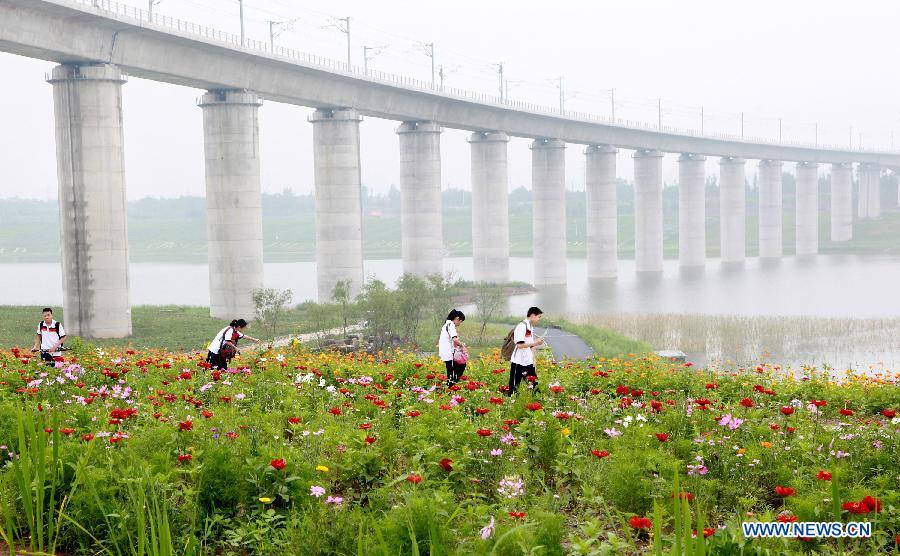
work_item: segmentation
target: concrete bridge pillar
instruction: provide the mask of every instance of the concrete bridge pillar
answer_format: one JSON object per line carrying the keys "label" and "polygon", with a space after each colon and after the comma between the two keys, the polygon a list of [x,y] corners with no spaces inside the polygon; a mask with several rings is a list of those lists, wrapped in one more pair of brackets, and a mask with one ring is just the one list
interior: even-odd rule
{"label": "concrete bridge pillar", "polygon": [[228,320],[253,316],[255,308],[252,299],[252,290],[263,287],[263,243],[260,177],[258,109],[262,102],[254,92],[235,90],[212,90],[203,95],[198,103],[203,112],[210,298],[210,316]]}
{"label": "concrete bridge pillar", "polygon": [[537,139],[531,144],[532,154],[533,237],[534,281],[536,286],[565,284],[567,280],[566,240],[565,169],[565,142],[557,139]]}
{"label": "concrete bridge pillar", "polygon": [[847,241],[852,239],[853,206],[852,189],[852,167],[848,164],[834,163],[831,168],[831,204],[830,237],[833,242]]}
{"label": "concrete bridge pillar", "polygon": [[316,247],[318,300],[323,302],[331,299],[334,286],[340,281],[349,281],[352,297],[359,293],[364,281],[363,270],[359,131],[360,115],[352,109],[319,108],[308,119],[313,124],[316,209]]}
{"label": "concrete bridge pillar", "polygon": [[443,273],[443,247],[440,136],[442,129],[434,122],[403,122],[397,129],[400,147],[401,221],[401,243],[403,267],[404,272],[424,276]]}
{"label": "concrete bridge pillar", "polygon": [[807,162],[798,162],[796,166],[796,255],[811,255],[818,253],[818,164]]}
{"label": "concrete bridge pillar", "polygon": [[746,224],[745,168],[745,160],[737,157],[722,157],[720,161],[720,242],[721,262],[726,263],[744,263],[746,250],[745,234]]}
{"label": "concrete bridge pillar", "polygon": [[633,154],[634,164],[635,196],[635,260],[637,272],[662,272],[663,266],[662,188],[662,164],[663,154],[657,150],[638,150]]}
{"label": "concrete bridge pillar", "polygon": [[132,330],[129,291],[128,250],[123,138],[123,122],[121,88],[125,80],[117,66],[103,64],[91,65],[61,65],[54,68],[48,80],[53,88],[58,175],[64,318],[68,334],[94,338],[117,338],[131,336]]}
{"label": "concrete bridge pillar", "polygon": [[617,274],[617,240],[616,148],[609,145],[592,145],[585,148],[586,166],[586,241],[587,273],[589,279],[615,278]]}
{"label": "concrete bridge pillar", "polygon": [[874,219],[880,217],[880,167],[875,164],[865,163],[858,166],[859,189],[858,202],[858,217],[862,219]]}
{"label": "concrete bridge pillar", "polygon": [[509,233],[507,145],[509,141],[508,134],[501,132],[475,132],[470,135],[472,190],[472,234],[474,277],[476,282],[502,283],[509,281]]}
{"label": "concrete bridge pillar", "polygon": [[705,168],[706,156],[686,153],[679,156],[679,195],[678,204],[679,224],[678,228],[679,246],[679,261],[681,267],[695,267],[704,265],[706,258]]}
{"label": "concrete bridge pillar", "polygon": [[783,254],[783,239],[782,232],[783,228],[782,179],[783,162],[774,160],[760,160],[759,166],[759,258],[780,258]]}

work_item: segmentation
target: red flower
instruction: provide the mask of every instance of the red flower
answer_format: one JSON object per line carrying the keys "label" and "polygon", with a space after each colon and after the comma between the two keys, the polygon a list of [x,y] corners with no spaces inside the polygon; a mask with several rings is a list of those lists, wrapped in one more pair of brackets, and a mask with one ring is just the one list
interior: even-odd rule
{"label": "red flower", "polygon": [[823,400],[817,400],[813,399],[815,400],[810,400],[810,403],[817,407],[822,407],[827,405],[827,401]]}
{"label": "red flower", "polygon": [[191,461],[193,457],[191,454],[181,454],[179,455],[178,456],[178,461],[183,463]]}
{"label": "red flower", "polygon": [[88,442],[94,439],[94,434],[88,433],[87,434],[83,434],[81,437],[83,441]]}
{"label": "red flower", "polygon": [[204,418],[209,419],[213,417],[214,415],[214,413],[210,411],[206,410],[202,410],[201,414]]}
{"label": "red flower", "polygon": [[788,433],[792,433],[796,430],[795,427],[789,426],[788,427],[787,425],[786,430]]}
{"label": "red flower", "polygon": [[492,435],[492,431],[489,429],[477,429],[477,434],[482,437],[489,437]]}
{"label": "red flower", "polygon": [[865,504],[861,502],[847,502],[842,505],[842,509],[846,510],[853,514],[866,514],[871,511],[869,507]]}
{"label": "red flower", "polygon": [[338,407],[333,407],[328,411],[333,415],[338,416],[342,414],[342,410]]}
{"label": "red flower", "polygon": [[712,528],[704,528],[703,531],[704,538],[708,538],[708,537],[713,535],[716,531],[716,529]]}
{"label": "red flower", "polygon": [[569,412],[559,411],[554,414],[554,416],[558,419],[563,420],[567,420],[571,418],[572,416]]}
{"label": "red flower", "polygon": [[882,411],[882,415],[887,418],[892,419],[897,415],[897,411],[893,409],[883,409]]}
{"label": "red flower", "polygon": [[779,514],[777,517],[777,521],[785,523],[793,522],[797,522],[798,518],[796,516],[788,514]]}
{"label": "red flower", "polygon": [[591,454],[599,459],[602,459],[610,455],[608,451],[604,450],[593,450],[592,449]]}
{"label": "red flower", "polygon": [[709,390],[718,388],[718,385],[714,383],[707,383],[706,385],[705,383],[705,388]]}
{"label": "red flower", "polygon": [[553,392],[556,393],[561,393],[565,390],[562,386],[558,385],[553,385],[548,388]]}
{"label": "red flower", "polygon": [[516,419],[509,419],[504,421],[505,424],[511,426],[520,424],[520,422]]}
{"label": "red flower", "polygon": [[444,459],[440,460],[439,464],[445,471],[450,472],[451,472],[453,468],[452,466],[453,460],[452,460],[448,458],[442,458]]}
{"label": "red flower", "polygon": [[178,423],[178,430],[181,431],[191,431],[193,426],[193,424],[191,420],[187,420]]}
{"label": "red flower", "polygon": [[[691,501],[694,499],[694,495],[692,493],[683,491],[679,493],[678,498],[685,500]],[[672,498],[676,497],[676,493],[672,493]]]}
{"label": "red flower", "polygon": [[502,398],[498,397],[490,397],[488,401],[492,404],[499,405],[503,405],[504,402]]}
{"label": "red flower", "polygon": [[479,407],[475,409],[475,412],[479,415],[484,415],[490,412],[490,410],[486,408],[481,408]]}
{"label": "red flower", "polygon": [[366,422],[363,423],[361,423],[358,428],[361,430],[367,430],[371,428],[373,424]]}
{"label": "red flower", "polygon": [[626,386],[621,385],[616,388],[616,395],[628,395],[630,392],[630,388]]}
{"label": "red flower", "polygon": [[62,434],[66,436],[69,436],[75,432],[75,429],[71,428],[62,428],[58,431]]}
{"label": "red flower", "polygon": [[851,410],[846,408],[843,408],[839,410],[840,415],[845,416],[851,416],[855,413]]}
{"label": "red flower", "polygon": [[417,417],[422,414],[417,410],[409,410],[406,415],[409,417]]}
{"label": "red flower", "polygon": [[272,459],[270,463],[271,467],[275,469],[280,471],[286,468],[286,463],[284,459],[278,458],[280,459]]}
{"label": "red flower", "polygon": [[832,474],[823,470],[820,470],[817,475],[817,479],[819,480],[830,481],[832,478]]}
{"label": "red flower", "polygon": [[508,512],[510,516],[516,519],[521,519],[525,518],[527,514],[524,512],[523,512],[512,511]]}
{"label": "red flower", "polygon": [[668,441],[669,434],[667,433],[655,433],[655,435],[659,442],[663,443]]}
{"label": "red flower", "polygon": [[288,422],[293,425],[295,425],[301,423],[301,418],[297,417],[290,417],[289,419],[288,417]]}
{"label": "red flower", "polygon": [[536,402],[530,402],[532,403],[527,404],[526,408],[532,411],[537,411],[542,409],[542,405],[540,403]]}
{"label": "red flower", "polygon": [[783,406],[780,408],[780,412],[786,416],[788,416],[794,413],[794,408],[790,406]]}
{"label": "red flower", "polygon": [[775,486],[774,490],[776,494],[782,497],[786,497],[794,495],[797,491],[791,487]]}
{"label": "red flower", "polygon": [[656,400],[652,400],[651,403],[651,407],[654,412],[661,412],[662,408],[662,403]]}
{"label": "red flower", "polygon": [[649,530],[652,528],[652,521],[648,518],[635,515],[630,519],[629,524],[632,528],[636,529],[640,529]]}
{"label": "red flower", "polygon": [[871,511],[878,513],[881,511],[881,505],[880,500],[870,496],[865,496],[861,501],[861,503],[866,505]]}
{"label": "red flower", "polygon": [[413,484],[419,484],[422,480],[422,476],[417,474],[411,474],[405,479],[409,482]]}
{"label": "red flower", "polygon": [[754,406],[754,402],[748,397],[744,397],[740,402],[740,405],[746,408],[750,408]]}
{"label": "red flower", "polygon": [[367,436],[364,440],[365,444],[370,445],[376,442],[377,439],[375,437]]}

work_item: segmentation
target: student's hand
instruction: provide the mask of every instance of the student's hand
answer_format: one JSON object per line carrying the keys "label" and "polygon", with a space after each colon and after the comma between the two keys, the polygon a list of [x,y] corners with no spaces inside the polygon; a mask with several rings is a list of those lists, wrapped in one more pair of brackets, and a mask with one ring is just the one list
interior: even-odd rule
{"label": "student's hand", "polygon": [[538,338],[535,342],[535,346],[543,345],[545,342],[544,338],[542,337],[538,337]]}

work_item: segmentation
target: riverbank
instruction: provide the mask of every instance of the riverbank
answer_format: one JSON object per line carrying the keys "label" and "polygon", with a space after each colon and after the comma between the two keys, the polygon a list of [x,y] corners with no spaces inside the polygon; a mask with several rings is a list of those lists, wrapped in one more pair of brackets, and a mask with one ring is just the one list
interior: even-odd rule
{"label": "riverbank", "polygon": [[[180,352],[203,351],[213,336],[227,323],[220,319],[210,317],[206,307],[169,305],[165,306],[137,306],[132,308],[133,336],[121,339],[93,339],[89,342],[98,347],[114,347],[136,349],[162,349]],[[622,334],[591,325],[571,323],[557,320],[554,325],[580,336],[599,356],[610,357],[627,354],[644,354],[650,351],[650,344],[634,340]],[[4,348],[30,348],[34,337],[34,332],[41,315],[39,306],[0,306],[0,345]],[[500,347],[511,326],[518,322],[519,318],[498,316],[488,322],[482,335],[473,315],[461,328],[460,332],[466,340],[472,355],[488,356]],[[277,336],[309,334],[319,331],[317,324],[322,318],[310,314],[312,304],[305,304],[283,312],[279,318],[280,323],[274,333],[251,324],[247,331],[251,335],[268,341]],[[55,316],[65,325],[65,314],[58,308]]]}

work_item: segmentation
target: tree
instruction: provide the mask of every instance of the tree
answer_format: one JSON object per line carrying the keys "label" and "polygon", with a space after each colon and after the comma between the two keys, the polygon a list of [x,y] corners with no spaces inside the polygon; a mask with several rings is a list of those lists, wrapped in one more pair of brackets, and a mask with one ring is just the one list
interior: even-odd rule
{"label": "tree", "polygon": [[474,300],[480,325],[479,343],[483,343],[486,326],[492,317],[501,311],[506,302],[506,297],[501,286],[487,283],[478,283],[476,286]]}
{"label": "tree", "polygon": [[252,291],[252,300],[255,307],[256,319],[264,326],[270,328],[272,339],[275,335],[278,319],[285,306],[292,302],[293,295],[291,290],[279,290],[272,288],[259,288]]}
{"label": "tree", "polygon": [[345,338],[347,335],[348,321],[351,316],[352,304],[350,290],[351,280],[341,280],[336,283],[332,291],[332,299],[340,307],[340,315],[343,326],[342,332]]}

